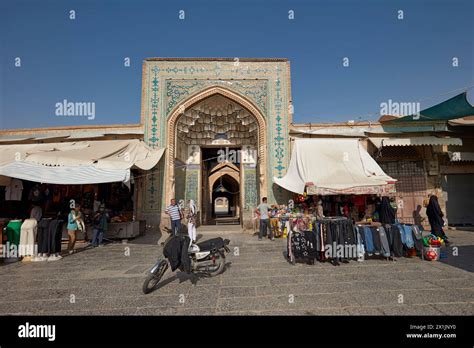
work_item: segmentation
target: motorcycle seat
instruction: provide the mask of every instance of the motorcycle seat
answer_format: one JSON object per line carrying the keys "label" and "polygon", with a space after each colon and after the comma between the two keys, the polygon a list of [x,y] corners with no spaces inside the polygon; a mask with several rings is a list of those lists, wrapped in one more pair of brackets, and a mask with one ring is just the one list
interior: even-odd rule
{"label": "motorcycle seat", "polygon": [[198,243],[197,244],[201,252],[205,251],[209,251],[215,249],[219,249],[225,246],[225,241],[220,237],[211,239]]}

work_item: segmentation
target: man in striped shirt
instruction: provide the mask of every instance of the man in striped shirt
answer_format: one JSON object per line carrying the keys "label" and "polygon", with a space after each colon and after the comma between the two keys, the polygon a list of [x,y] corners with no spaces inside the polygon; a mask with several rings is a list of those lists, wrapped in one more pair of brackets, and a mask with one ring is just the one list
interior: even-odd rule
{"label": "man in striped shirt", "polygon": [[171,204],[167,207],[166,212],[170,217],[171,221],[171,233],[176,236],[177,236],[181,228],[181,220],[183,217],[183,213],[181,209],[177,203],[176,205],[176,201],[175,199],[171,199]]}

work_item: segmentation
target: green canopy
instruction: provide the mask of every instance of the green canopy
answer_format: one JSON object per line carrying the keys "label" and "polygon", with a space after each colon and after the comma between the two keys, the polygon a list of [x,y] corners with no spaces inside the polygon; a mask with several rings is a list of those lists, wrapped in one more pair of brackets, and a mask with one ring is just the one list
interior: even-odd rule
{"label": "green canopy", "polygon": [[439,121],[446,121],[474,115],[474,108],[467,100],[467,92],[460,93],[461,94],[424,110],[420,111],[420,115],[410,115],[387,121],[384,123],[414,122]]}

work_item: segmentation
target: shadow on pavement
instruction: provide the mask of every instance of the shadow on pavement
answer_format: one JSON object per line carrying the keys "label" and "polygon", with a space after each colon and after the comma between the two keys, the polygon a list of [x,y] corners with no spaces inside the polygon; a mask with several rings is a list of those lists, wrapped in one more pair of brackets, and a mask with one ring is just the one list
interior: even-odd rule
{"label": "shadow on pavement", "polygon": [[474,262],[473,264],[474,256],[474,245],[456,246],[454,245],[449,247],[448,252],[448,257],[440,259],[440,262],[458,268],[462,269],[469,272],[474,272]]}
{"label": "shadow on pavement", "polygon": [[[166,279],[161,281],[150,293],[154,292],[175,281],[178,280],[179,285],[184,282],[189,281],[195,286],[201,278],[208,278],[211,277],[203,273],[194,273],[188,274],[184,272],[178,271],[170,277]],[[219,276],[227,271],[227,269],[231,268],[232,264],[231,262],[226,262],[224,270]]]}

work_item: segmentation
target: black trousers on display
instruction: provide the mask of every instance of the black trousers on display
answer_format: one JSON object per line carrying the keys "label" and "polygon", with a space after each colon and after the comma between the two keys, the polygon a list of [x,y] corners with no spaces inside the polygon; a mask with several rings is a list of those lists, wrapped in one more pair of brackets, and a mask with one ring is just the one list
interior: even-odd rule
{"label": "black trousers on display", "polygon": [[49,226],[48,241],[48,252],[49,254],[60,253],[61,251],[62,230],[63,224],[63,220],[59,220],[55,219],[57,220],[52,220]]}
{"label": "black trousers on display", "polygon": [[48,238],[49,240],[49,226],[52,220],[50,219],[42,219],[38,224],[37,237],[38,253],[41,254],[49,253]]}

